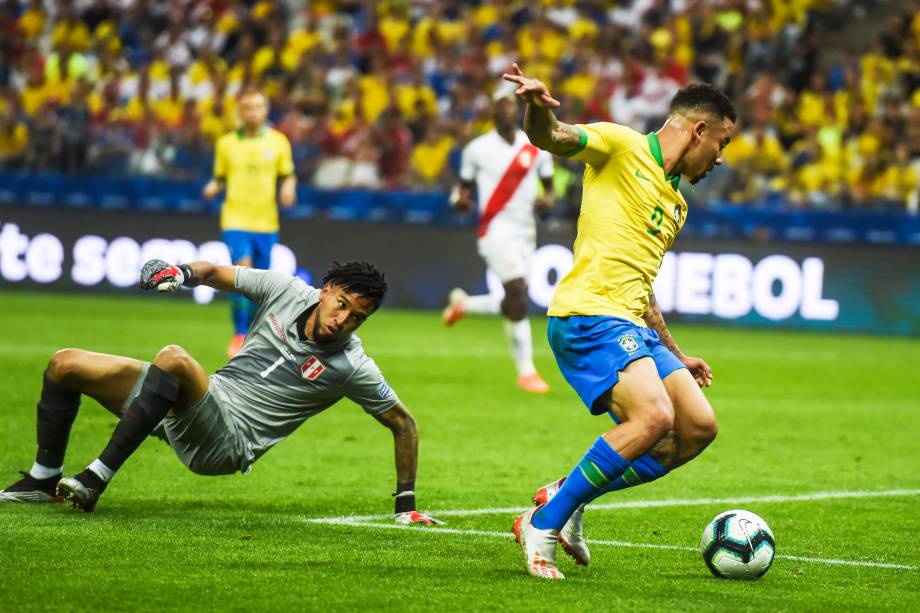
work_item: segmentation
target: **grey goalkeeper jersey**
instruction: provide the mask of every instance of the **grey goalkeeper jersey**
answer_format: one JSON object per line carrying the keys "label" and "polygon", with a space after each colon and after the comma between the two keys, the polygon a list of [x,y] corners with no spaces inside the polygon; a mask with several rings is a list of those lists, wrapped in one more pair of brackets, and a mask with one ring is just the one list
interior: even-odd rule
{"label": "grey goalkeeper jersey", "polygon": [[302,329],[298,330],[298,318],[319,302],[320,290],[307,285],[303,280],[269,271],[236,267],[235,284],[241,293],[259,305],[242,349],[230,362],[211,376],[209,389],[238,425],[251,463],[290,434],[306,420],[346,397],[362,407],[368,414],[377,415],[393,407],[399,401],[373,360],[365,353],[360,339],[354,334],[334,344],[319,345],[302,338]]}

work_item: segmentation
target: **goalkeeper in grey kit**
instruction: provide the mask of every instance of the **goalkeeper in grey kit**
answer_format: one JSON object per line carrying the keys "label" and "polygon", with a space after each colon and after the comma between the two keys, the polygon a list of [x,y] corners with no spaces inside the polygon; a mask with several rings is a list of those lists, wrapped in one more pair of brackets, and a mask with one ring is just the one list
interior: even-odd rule
{"label": "goalkeeper in grey kit", "polygon": [[[175,266],[156,259],[144,264],[140,287],[173,293],[181,286],[207,285],[220,290],[240,293],[260,305],[241,352],[210,377],[189,353],[175,344],[164,347],[150,363],[131,358],[66,348],[54,354],[44,374],[37,424],[38,450],[33,468],[0,493],[0,502],[49,502],[64,499],[87,512],[92,511],[117,470],[151,433],[167,441],[182,462],[196,474],[221,475],[246,471],[260,457],[308,419],[347,396],[393,433],[397,476],[395,519],[398,523],[434,524],[437,520],[416,511],[414,488],[417,465],[418,435],[414,420],[353,332],[379,307],[388,288],[382,274],[366,262],[335,263],[327,273],[319,290],[299,279],[269,271],[196,262]],[[88,395],[121,418],[109,442],[97,459],[75,477],[61,478],[66,447],[82,394]]]}

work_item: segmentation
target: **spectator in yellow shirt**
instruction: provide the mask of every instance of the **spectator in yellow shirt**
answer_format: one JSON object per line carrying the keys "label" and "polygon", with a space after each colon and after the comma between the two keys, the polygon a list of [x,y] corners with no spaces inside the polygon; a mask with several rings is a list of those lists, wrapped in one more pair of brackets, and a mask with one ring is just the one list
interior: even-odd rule
{"label": "spectator in yellow shirt", "polygon": [[28,9],[22,13],[18,21],[18,28],[28,40],[33,40],[43,33],[47,20],[47,15],[44,9],[42,0],[29,0]]}
{"label": "spectator in yellow shirt", "polygon": [[873,187],[873,191],[880,204],[903,210],[916,210],[920,180],[917,173],[917,169],[911,166],[909,156],[909,150],[907,144],[902,142],[897,145],[894,157],[876,179]]}
{"label": "spectator in yellow shirt", "polygon": [[16,118],[11,107],[7,106],[0,110],[0,168],[5,170],[18,168],[22,166],[25,160],[26,151],[29,144],[29,131],[27,125],[22,121]]}
{"label": "spectator in yellow shirt", "polygon": [[453,180],[447,171],[449,156],[455,145],[455,139],[448,135],[441,124],[435,121],[428,124],[425,133],[424,139],[414,147],[410,161],[414,180],[417,187],[429,189],[439,187],[445,187],[451,184]]}

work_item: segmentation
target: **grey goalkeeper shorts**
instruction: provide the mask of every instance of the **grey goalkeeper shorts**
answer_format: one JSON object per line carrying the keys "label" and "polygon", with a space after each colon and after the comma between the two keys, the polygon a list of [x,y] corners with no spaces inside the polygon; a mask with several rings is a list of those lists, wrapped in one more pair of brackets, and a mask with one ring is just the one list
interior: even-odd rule
{"label": "grey goalkeeper shorts", "polygon": [[[196,474],[211,476],[232,474],[236,472],[248,472],[250,461],[244,452],[245,444],[234,421],[230,417],[220,401],[209,389],[203,398],[193,406],[164,418],[155,430],[154,435],[165,434],[167,441],[183,464]],[[125,404],[129,405],[138,394],[150,364],[145,362],[141,373]]]}

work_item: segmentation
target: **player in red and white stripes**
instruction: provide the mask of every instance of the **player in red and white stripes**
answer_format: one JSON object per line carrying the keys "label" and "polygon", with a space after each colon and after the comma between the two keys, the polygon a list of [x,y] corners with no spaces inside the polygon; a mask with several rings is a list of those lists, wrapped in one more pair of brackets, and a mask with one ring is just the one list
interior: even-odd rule
{"label": "player in red and white stripes", "polygon": [[[533,360],[530,322],[527,318],[528,298],[527,280],[530,273],[530,264],[536,245],[536,227],[534,213],[548,212],[555,200],[552,184],[553,162],[551,155],[533,146],[519,126],[519,110],[512,88],[501,85],[493,96],[492,116],[495,129],[471,141],[463,151],[459,185],[450,204],[458,210],[471,211],[476,205],[473,198],[474,188],[478,193],[478,250],[489,268],[497,275],[504,287],[504,297],[494,294],[470,296],[460,288],[453,289],[443,313],[444,324],[452,325],[466,314],[503,314],[506,319],[505,328],[518,373],[517,382],[520,387],[531,393],[546,393],[550,388],[536,370]],[[538,179],[542,182],[545,195],[538,197]]]}

